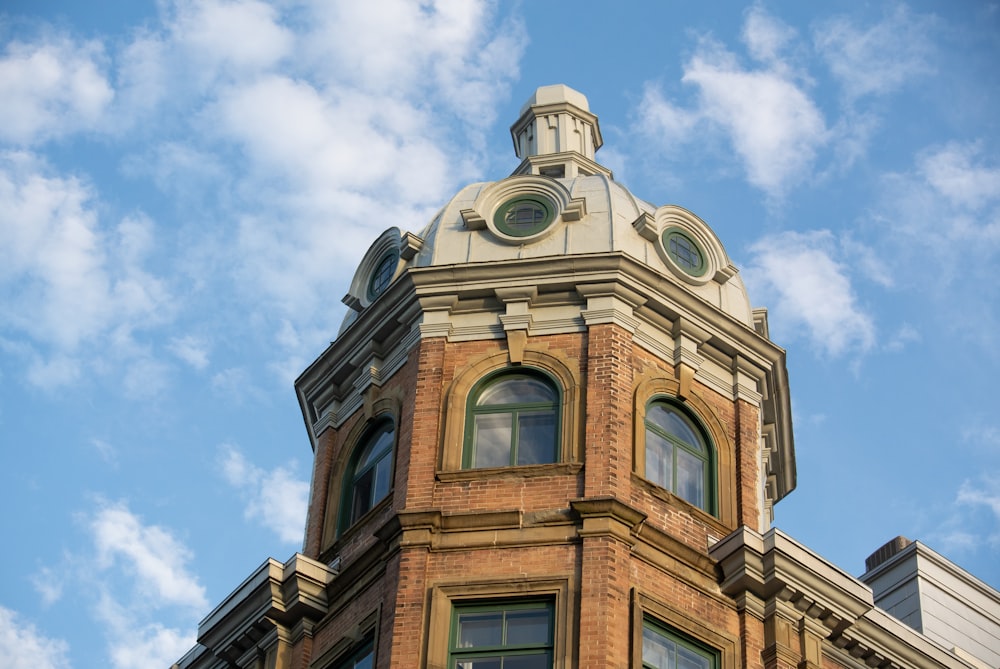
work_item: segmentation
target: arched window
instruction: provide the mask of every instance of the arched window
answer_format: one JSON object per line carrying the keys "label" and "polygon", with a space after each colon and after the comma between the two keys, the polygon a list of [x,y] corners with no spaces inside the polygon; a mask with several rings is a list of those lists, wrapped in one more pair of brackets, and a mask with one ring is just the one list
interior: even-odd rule
{"label": "arched window", "polygon": [[645,420],[645,472],[646,478],[705,511],[714,513],[714,452],[702,429],[679,407],[665,400],[657,399],[647,405]]}
{"label": "arched window", "polygon": [[476,386],[471,393],[467,409],[466,438],[463,456],[463,468],[481,468],[539,464],[556,462],[558,453],[559,409],[560,393],[558,387],[547,375],[527,370],[513,372],[506,372],[489,377]]}
{"label": "arched window", "polygon": [[395,438],[395,429],[392,420],[383,420],[367,431],[356,447],[345,475],[342,498],[340,530],[344,530],[350,527],[387,495],[390,491],[392,478],[392,455]]}

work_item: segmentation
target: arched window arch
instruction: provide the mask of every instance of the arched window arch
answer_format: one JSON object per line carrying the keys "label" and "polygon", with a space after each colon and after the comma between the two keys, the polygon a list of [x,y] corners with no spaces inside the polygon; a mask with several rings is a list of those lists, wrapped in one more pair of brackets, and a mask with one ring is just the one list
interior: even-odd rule
{"label": "arched window arch", "polygon": [[675,495],[710,513],[715,513],[715,451],[705,431],[691,415],[679,405],[665,398],[654,398],[646,407],[644,423],[645,429],[645,477],[660,486],[669,490]]}
{"label": "arched window arch", "polygon": [[540,464],[557,462],[559,454],[559,438],[561,390],[553,379],[540,371],[524,368],[492,374],[475,385],[470,394],[468,402],[462,467],[466,469]]}
{"label": "arched window arch", "polygon": [[339,529],[342,532],[353,525],[379,502],[387,496],[392,486],[392,475],[393,453],[395,442],[395,423],[386,417],[370,427],[356,445],[344,475],[341,499]]}

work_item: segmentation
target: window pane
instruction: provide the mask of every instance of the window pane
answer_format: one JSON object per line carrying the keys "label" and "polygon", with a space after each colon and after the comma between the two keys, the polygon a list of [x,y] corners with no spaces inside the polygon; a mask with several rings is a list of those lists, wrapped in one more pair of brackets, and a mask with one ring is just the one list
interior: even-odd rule
{"label": "window pane", "polygon": [[394,438],[394,429],[389,428],[384,430],[370,441],[358,458],[358,462],[356,467],[357,471],[363,469],[368,465],[375,461],[382,453],[391,448]]}
{"label": "window pane", "polygon": [[473,438],[475,459],[471,466],[478,468],[489,467],[503,467],[511,465],[510,456],[512,429],[511,424],[513,415],[509,413],[479,415],[475,417]]}
{"label": "window pane", "polygon": [[358,519],[371,508],[373,476],[373,470],[370,469],[355,481],[352,504],[351,521],[352,523]]}
{"label": "window pane", "polygon": [[677,495],[697,506],[704,508],[704,462],[682,448],[677,448]]}
{"label": "window pane", "polygon": [[483,658],[471,660],[461,660],[456,663],[456,669],[502,669],[501,660],[499,657],[492,657],[490,658]]}
{"label": "window pane", "polygon": [[678,646],[677,669],[711,669],[711,664],[709,658],[705,657],[704,655],[682,646]]}
{"label": "window pane", "polygon": [[469,613],[459,615],[459,635],[458,648],[489,647],[501,646],[502,642],[502,612]]}
{"label": "window pane", "polygon": [[643,643],[642,658],[644,664],[659,669],[675,669],[676,644],[670,640],[648,628],[644,626],[643,633]]}
{"label": "window pane", "polygon": [[382,458],[374,468],[374,486],[372,496],[372,504],[382,499],[388,494],[390,486],[391,458],[388,454],[384,454]]}
{"label": "window pane", "polygon": [[697,271],[701,265],[701,256],[696,246],[686,237],[677,233],[672,233],[669,238],[669,251],[670,255],[677,263],[690,272]]}
{"label": "window pane", "polygon": [[507,613],[507,626],[506,646],[533,644],[549,644],[550,617],[548,609],[540,609],[538,610],[512,611]]}
{"label": "window pane", "polygon": [[373,651],[369,651],[366,655],[358,659],[354,665],[354,669],[372,669],[373,665]]}
{"label": "window pane", "polygon": [[529,655],[521,655],[510,657],[505,657],[503,664],[503,669],[549,669],[553,666],[549,653],[540,653]]}
{"label": "window pane", "polygon": [[525,376],[518,376],[507,378],[490,386],[482,392],[477,402],[477,406],[505,404],[523,404],[545,402],[554,402],[556,398],[552,388],[541,380]]}
{"label": "window pane", "polygon": [[652,404],[647,411],[646,420],[657,426],[665,433],[673,436],[700,451],[704,449],[701,440],[681,416],[677,412],[662,404]]}
{"label": "window pane", "polygon": [[517,465],[522,465],[554,462],[556,458],[555,449],[556,435],[555,412],[545,412],[543,413],[521,413],[518,417]]}
{"label": "window pane", "polygon": [[647,429],[646,434],[646,478],[659,485],[666,488],[672,488],[673,482],[672,468],[673,456],[673,445],[654,431]]}

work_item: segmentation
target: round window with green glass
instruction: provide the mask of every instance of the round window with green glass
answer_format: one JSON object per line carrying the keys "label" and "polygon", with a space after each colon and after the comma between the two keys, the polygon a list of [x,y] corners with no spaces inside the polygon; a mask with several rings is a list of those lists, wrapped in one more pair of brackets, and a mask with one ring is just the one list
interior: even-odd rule
{"label": "round window with green glass", "polygon": [[703,275],[706,270],[706,258],[699,245],[685,232],[677,228],[670,228],[663,233],[662,242],[668,256],[672,262],[686,273],[695,277]]}
{"label": "round window with green glass", "polygon": [[494,217],[494,223],[497,229],[503,234],[515,237],[528,237],[543,231],[554,221],[554,209],[551,203],[542,197],[520,197],[507,202],[498,209]]}
{"label": "round window with green glass", "polygon": [[373,300],[382,294],[387,288],[392,281],[399,258],[399,254],[394,251],[390,251],[381,258],[371,275],[368,288],[368,297]]}

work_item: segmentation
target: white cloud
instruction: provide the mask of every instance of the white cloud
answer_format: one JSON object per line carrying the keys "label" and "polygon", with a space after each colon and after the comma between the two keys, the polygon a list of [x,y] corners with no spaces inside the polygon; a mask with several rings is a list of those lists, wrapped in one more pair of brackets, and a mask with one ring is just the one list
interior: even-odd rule
{"label": "white cloud", "polygon": [[930,33],[934,23],[931,18],[912,15],[905,5],[898,4],[878,23],[866,28],[857,27],[848,17],[838,17],[818,23],[814,32],[814,42],[836,78],[840,81],[847,97],[851,101],[866,95],[883,95],[897,90],[914,79],[931,72],[932,41]]}
{"label": "white cloud", "polygon": [[729,53],[707,50],[692,58],[682,80],[697,85],[700,90],[700,107],[702,115],[725,131],[743,162],[749,182],[773,196],[779,196],[809,173],[818,148],[826,141],[826,127],[821,113],[806,93],[796,82],[773,70],[744,70]]}
{"label": "white cloud", "polygon": [[964,441],[972,443],[985,448],[988,450],[995,449],[1000,453],[1000,426],[985,423],[978,421],[966,426],[962,429],[962,437]]}
{"label": "white cloud", "polygon": [[921,340],[921,335],[918,330],[908,323],[904,323],[900,327],[890,338],[885,345],[886,350],[892,352],[900,352],[910,344]]}
{"label": "white cloud", "polygon": [[104,58],[102,48],[97,42],[75,43],[67,37],[53,36],[34,43],[8,42],[0,59],[0,112],[0,140],[25,145],[79,130],[97,127],[113,97],[113,92],[100,65]]}
{"label": "white cloud", "polygon": [[[966,210],[979,211],[990,205],[1000,205],[1000,166],[982,164],[982,148],[975,144],[950,143],[927,152],[919,159],[918,168],[921,175],[932,188],[946,198],[951,204]],[[1000,233],[1000,229],[993,232]]]}
{"label": "white cloud", "polygon": [[288,29],[280,25],[275,7],[252,0],[235,1],[217,0],[200,1],[176,0],[173,4],[170,28],[174,38],[203,68],[228,67],[251,72],[273,66],[292,51],[294,36]]}
{"label": "white cloud", "polygon": [[0,296],[7,306],[0,317],[0,327],[50,349],[50,356],[32,355],[28,378],[35,385],[50,388],[74,382],[81,374],[77,353],[81,345],[109,335],[115,328],[131,329],[155,325],[169,318],[173,311],[172,299],[163,281],[144,271],[143,264],[153,245],[153,223],[142,214],[125,218],[110,234],[101,229],[97,213],[99,206],[90,187],[78,179],[47,174],[47,167],[30,154],[19,152],[0,153]]}
{"label": "white cloud", "polygon": [[305,522],[309,482],[296,479],[291,471],[281,466],[269,472],[250,463],[236,447],[224,444],[220,450],[219,460],[222,474],[228,483],[242,492],[246,505],[245,518],[256,520],[277,534],[281,540],[287,543],[300,543]]}
{"label": "white cloud", "polygon": [[967,479],[959,486],[951,511],[951,516],[945,520],[936,538],[948,552],[963,553],[1000,550],[1000,472],[987,472],[975,479]]}
{"label": "white cloud", "polygon": [[758,3],[751,7],[746,13],[742,34],[742,38],[747,47],[750,54],[757,60],[775,62],[781,64],[779,57],[788,45],[796,38],[797,34],[794,29],[765,11]]}
{"label": "white cloud", "polygon": [[206,368],[209,362],[209,347],[203,339],[192,335],[187,335],[180,337],[173,337],[168,344],[168,348],[172,353],[195,369],[200,371]]}
{"label": "white cloud", "polygon": [[122,502],[114,504],[104,502],[88,522],[97,552],[98,565],[101,570],[118,569],[132,576],[136,590],[160,604],[170,604],[202,609],[207,605],[204,587],[199,584],[197,578],[188,572],[186,565],[192,556],[187,547],[164,528],[156,525],[146,525]]}
{"label": "white cloud", "polygon": [[960,487],[956,499],[956,503],[984,508],[990,512],[996,522],[1000,524],[1000,476],[983,476],[977,483],[966,479]]}
{"label": "white cloud", "polygon": [[871,208],[873,218],[867,227],[871,243],[899,286],[919,291],[923,299],[931,301],[938,315],[937,322],[963,340],[974,342],[992,355],[996,353],[1000,326],[1000,289],[995,279],[995,269],[1000,261],[1000,163],[978,142],[932,145],[918,154],[910,171],[885,175],[879,185],[880,201]]}
{"label": "white cloud", "polygon": [[97,617],[106,625],[108,652],[114,669],[146,669],[150,667],[169,667],[196,644],[195,630],[183,631],[165,626],[158,622],[142,623],[134,610],[123,607],[105,591],[101,591],[96,606]]}
{"label": "white cloud", "polygon": [[44,605],[48,606],[61,599],[64,587],[63,577],[61,573],[49,567],[42,567],[35,573],[31,577],[32,584],[41,597]]}
{"label": "white cloud", "polygon": [[827,355],[836,357],[852,352],[864,353],[874,346],[876,331],[873,318],[859,306],[846,267],[835,259],[835,240],[829,230],[804,233],[787,232],[763,238],[750,246],[751,258],[744,272],[754,302],[768,304],[775,324],[786,331],[786,338],[793,338],[801,328],[814,346]]}
{"label": "white cloud", "polygon": [[7,669],[67,669],[71,666],[67,656],[69,648],[65,640],[46,637],[31,623],[22,619],[17,612],[0,606],[0,654]]}
{"label": "white cloud", "polygon": [[657,88],[647,85],[638,117],[640,130],[675,151],[677,142],[704,142],[706,133],[718,133],[727,139],[740,159],[748,181],[774,199],[780,199],[789,189],[809,176],[819,149],[829,141],[829,132],[822,114],[807,92],[805,84],[790,61],[781,59],[781,53],[794,37],[794,31],[756,6],[747,13],[743,37],[752,55],[762,61],[762,67],[749,68],[742,65],[737,56],[710,38],[704,38],[684,67],[682,82],[697,87],[697,102],[692,108],[685,109],[667,100]]}

